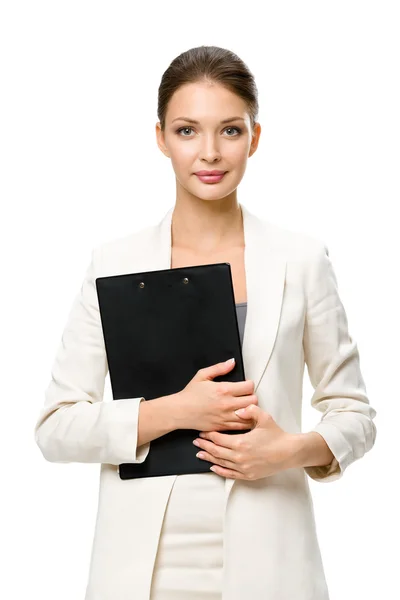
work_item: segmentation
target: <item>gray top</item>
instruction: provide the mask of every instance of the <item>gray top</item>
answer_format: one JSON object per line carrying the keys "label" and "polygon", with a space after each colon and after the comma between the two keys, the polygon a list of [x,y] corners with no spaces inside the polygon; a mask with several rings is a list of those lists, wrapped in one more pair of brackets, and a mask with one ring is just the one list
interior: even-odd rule
{"label": "gray top", "polygon": [[245,323],[247,311],[247,302],[242,302],[244,303],[236,303],[236,308],[238,324],[241,343],[242,346],[243,344],[243,340]]}

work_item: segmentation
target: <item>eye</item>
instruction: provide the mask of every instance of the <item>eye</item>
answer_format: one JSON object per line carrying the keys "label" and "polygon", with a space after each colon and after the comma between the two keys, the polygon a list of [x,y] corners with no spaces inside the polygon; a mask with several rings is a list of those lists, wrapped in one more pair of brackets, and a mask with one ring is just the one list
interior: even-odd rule
{"label": "eye", "polygon": [[[178,135],[181,131],[190,130],[193,128],[191,127],[183,127],[177,130]],[[183,137],[189,137],[185,135],[184,135]]]}
{"label": "eye", "polygon": [[[224,129],[227,130],[235,130],[238,132],[237,135],[228,135],[228,137],[236,137],[242,133],[242,131],[240,128],[236,127],[228,127]],[[184,127],[182,127],[178,129],[176,133],[179,134],[183,131],[192,130],[193,130],[193,128],[188,126]],[[185,135],[180,136],[183,137],[189,137],[191,136]]]}
{"label": "eye", "polygon": [[[242,132],[240,128],[236,127],[228,127],[225,129],[236,130],[238,133],[239,136]],[[230,137],[237,137],[235,136],[227,136]]]}

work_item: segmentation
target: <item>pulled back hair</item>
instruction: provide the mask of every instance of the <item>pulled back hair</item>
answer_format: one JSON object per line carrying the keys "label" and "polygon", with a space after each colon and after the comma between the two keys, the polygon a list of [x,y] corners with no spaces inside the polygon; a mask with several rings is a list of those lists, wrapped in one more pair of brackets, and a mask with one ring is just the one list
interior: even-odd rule
{"label": "pulled back hair", "polygon": [[163,132],[165,128],[165,120],[168,104],[174,93],[182,86],[186,84],[201,82],[218,83],[244,100],[251,120],[252,130],[258,118],[258,93],[254,77],[248,67],[236,54],[229,50],[220,47],[204,45],[187,50],[175,58],[163,74],[158,90],[158,102],[157,115]]}

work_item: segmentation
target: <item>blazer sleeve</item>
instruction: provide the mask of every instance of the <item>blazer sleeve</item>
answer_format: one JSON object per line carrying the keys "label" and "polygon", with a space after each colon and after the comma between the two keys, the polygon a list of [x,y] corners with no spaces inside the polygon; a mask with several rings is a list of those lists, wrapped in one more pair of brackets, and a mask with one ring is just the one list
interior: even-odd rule
{"label": "blazer sleeve", "polygon": [[304,468],[309,477],[317,481],[326,482],[334,481],[342,477],[345,470],[351,463],[360,458],[375,445],[376,427],[373,421],[377,411],[370,405],[360,367],[359,353],[356,342],[349,334],[346,313],[338,293],[337,281],[326,245],[320,242],[313,258],[307,264],[306,286],[307,290],[307,308],[303,340],[304,354],[310,380],[314,389],[310,405],[322,413],[321,421],[312,430],[322,435],[335,457],[328,466],[312,466]]}
{"label": "blazer sleeve", "polygon": [[137,447],[139,407],[144,398],[130,398],[113,401],[103,402],[104,387],[108,368],[95,282],[98,261],[101,254],[101,247],[92,249],[90,264],[87,269],[81,288],[72,305],[53,364],[50,382],[45,392],[45,401],[34,429],[35,440],[45,458],[49,461],[61,463],[78,462],[85,463],[106,463],[117,465],[124,463],[143,463],[149,453],[150,442]]}

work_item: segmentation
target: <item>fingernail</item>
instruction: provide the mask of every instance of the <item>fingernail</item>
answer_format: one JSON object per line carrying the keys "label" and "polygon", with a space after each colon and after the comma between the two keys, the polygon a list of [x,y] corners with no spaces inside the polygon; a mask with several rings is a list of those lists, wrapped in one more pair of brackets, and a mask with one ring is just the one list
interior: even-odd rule
{"label": "fingernail", "polygon": [[227,360],[226,363],[233,363],[235,360],[235,358],[231,358]]}

